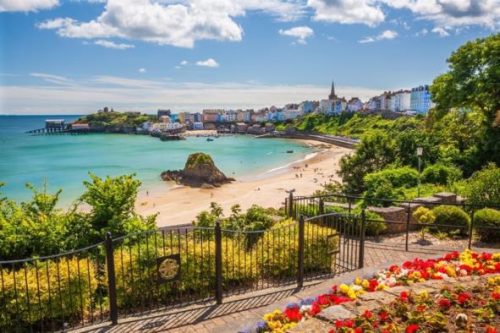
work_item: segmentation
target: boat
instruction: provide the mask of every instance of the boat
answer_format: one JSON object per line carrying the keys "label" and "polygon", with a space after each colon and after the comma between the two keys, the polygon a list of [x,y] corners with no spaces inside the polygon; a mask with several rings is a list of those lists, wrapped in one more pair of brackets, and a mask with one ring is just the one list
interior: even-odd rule
{"label": "boat", "polygon": [[287,150],[286,153],[292,153],[295,151],[291,150]]}
{"label": "boat", "polygon": [[208,138],[207,137],[206,141],[210,142],[215,140],[212,138]]}

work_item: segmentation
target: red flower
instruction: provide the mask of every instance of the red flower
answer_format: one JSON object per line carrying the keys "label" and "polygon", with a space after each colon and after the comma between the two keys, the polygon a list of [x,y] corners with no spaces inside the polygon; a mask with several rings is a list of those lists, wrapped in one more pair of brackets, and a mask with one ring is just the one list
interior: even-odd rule
{"label": "red flower", "polygon": [[500,294],[499,292],[495,292],[495,290],[492,294],[492,297],[495,301],[500,300]]}
{"label": "red flower", "polygon": [[408,302],[409,298],[408,300],[409,295],[408,292],[404,291],[400,293],[400,300],[404,302]]}
{"label": "red flower", "polygon": [[454,252],[449,253],[444,256],[444,258],[446,261],[450,261],[455,260],[459,257],[459,253],[458,251],[454,251]]}
{"label": "red flower", "polygon": [[496,328],[491,326],[487,326],[486,329],[486,333],[497,333],[497,332]]}
{"label": "red flower", "polygon": [[379,320],[382,322],[384,322],[388,320],[389,316],[388,312],[384,310],[380,312],[379,311],[378,317],[379,315]]}
{"label": "red flower", "polygon": [[354,333],[362,333],[363,331],[364,330],[360,327],[356,327],[358,328],[355,328]]}
{"label": "red flower", "polygon": [[463,305],[468,302],[471,298],[471,296],[467,293],[463,292],[459,294],[457,300],[460,305]]}
{"label": "red flower", "polygon": [[419,325],[415,324],[412,324],[410,325],[406,328],[405,333],[414,333],[418,331],[419,329]]}
{"label": "red flower", "polygon": [[416,309],[418,312],[424,312],[426,309],[426,305],[422,304],[423,305],[418,305]]}
{"label": "red flower", "polygon": [[365,310],[363,314],[362,313],[362,317],[363,317],[368,320],[372,319],[373,317],[373,313],[368,310]]}
{"label": "red flower", "polygon": [[302,316],[300,312],[299,307],[290,307],[286,309],[285,309],[284,313],[289,320],[289,321],[293,322],[297,322],[301,320],[302,318]]}
{"label": "red flower", "polygon": [[451,305],[451,301],[449,299],[445,298],[441,298],[440,300],[439,298],[438,304],[441,308],[445,308],[445,309],[450,307]]}
{"label": "red flower", "polygon": [[321,308],[317,302],[314,302],[311,307],[311,311],[310,312],[312,316],[314,316],[318,314],[321,310]]}

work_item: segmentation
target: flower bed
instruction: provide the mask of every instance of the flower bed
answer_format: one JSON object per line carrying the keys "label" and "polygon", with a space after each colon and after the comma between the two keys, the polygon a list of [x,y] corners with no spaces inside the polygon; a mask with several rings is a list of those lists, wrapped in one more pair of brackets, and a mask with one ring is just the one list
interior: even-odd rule
{"label": "flower bed", "polygon": [[[473,276],[480,276],[493,273],[500,273],[500,253],[478,253],[467,250],[461,253],[453,252],[440,258],[427,260],[417,259],[405,262],[401,265],[393,265],[386,269],[380,271],[370,279],[356,278],[351,285],[344,284],[332,286],[331,291],[313,298],[304,300],[299,303],[290,303],[283,311],[279,310],[264,315],[263,320],[257,323],[250,331],[261,333],[268,332],[285,332],[293,328],[300,322],[316,316],[320,312],[328,307],[354,301],[362,294],[386,289],[397,286],[410,286],[416,283],[431,280],[445,280],[458,277]],[[390,329],[386,332],[402,332],[405,328],[407,332],[416,332],[420,329],[416,327]],[[363,332],[362,328],[355,331],[354,325],[338,332]],[[498,287],[494,292],[499,294]],[[409,294],[408,299],[414,296]],[[332,332],[338,329],[334,327]]]}
{"label": "flower bed", "polygon": [[363,314],[352,318],[335,321],[328,333],[373,332],[380,332],[384,333],[399,332],[411,333],[424,332],[475,332],[498,333],[496,328],[500,323],[499,317],[500,305],[500,276],[488,278],[488,284],[478,280],[474,285],[464,287],[459,285],[455,287],[444,287],[437,294],[432,296],[425,290],[418,293],[410,291],[403,291],[398,298],[386,306],[374,311],[365,310]]}

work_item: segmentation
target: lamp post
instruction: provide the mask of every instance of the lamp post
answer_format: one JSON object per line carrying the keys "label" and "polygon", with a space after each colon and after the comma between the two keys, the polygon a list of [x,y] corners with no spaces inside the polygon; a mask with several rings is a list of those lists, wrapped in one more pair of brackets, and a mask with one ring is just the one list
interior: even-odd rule
{"label": "lamp post", "polygon": [[421,174],[421,158],[423,154],[423,147],[417,147],[416,153],[418,158],[418,174],[419,172],[417,191],[417,197],[420,197],[420,192]]}

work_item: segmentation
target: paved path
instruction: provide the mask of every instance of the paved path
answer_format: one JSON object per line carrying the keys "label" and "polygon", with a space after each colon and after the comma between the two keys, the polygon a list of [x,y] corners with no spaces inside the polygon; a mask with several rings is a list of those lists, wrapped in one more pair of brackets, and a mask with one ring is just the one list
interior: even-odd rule
{"label": "paved path", "polygon": [[[253,324],[262,318],[265,313],[278,309],[283,309],[287,303],[300,301],[301,299],[317,295],[326,292],[333,284],[350,283],[357,276],[370,276],[376,271],[393,263],[398,263],[418,257],[423,258],[429,258],[441,255],[447,251],[430,247],[412,247],[409,252],[405,252],[403,246],[377,244],[376,242],[367,241],[365,249],[365,268],[360,270],[342,274],[335,278],[320,282],[312,282],[299,291],[292,287],[277,289],[268,289],[239,296],[225,298],[223,305],[208,304],[198,305],[157,314],[153,316],[130,318],[113,327],[106,325],[79,330],[79,332],[106,333],[126,332],[149,333],[158,332],[181,333],[208,333],[212,332],[221,333],[235,333]],[[491,249],[480,249],[485,252]]]}

